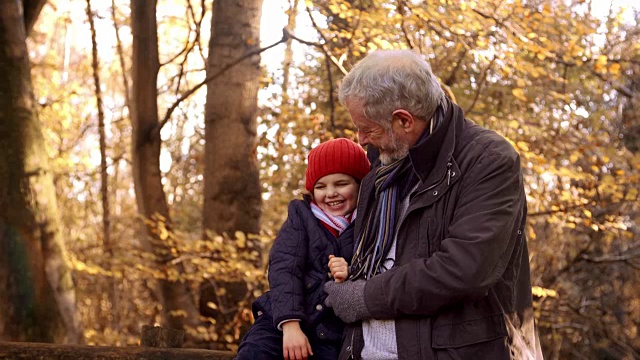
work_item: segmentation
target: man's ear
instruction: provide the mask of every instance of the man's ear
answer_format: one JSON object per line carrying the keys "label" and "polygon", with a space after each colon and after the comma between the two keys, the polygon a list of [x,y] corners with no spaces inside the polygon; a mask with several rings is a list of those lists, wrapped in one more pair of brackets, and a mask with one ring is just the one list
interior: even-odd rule
{"label": "man's ear", "polygon": [[412,132],[416,124],[416,119],[408,111],[401,109],[396,109],[392,114],[393,118],[398,119],[400,122],[401,128],[406,132]]}

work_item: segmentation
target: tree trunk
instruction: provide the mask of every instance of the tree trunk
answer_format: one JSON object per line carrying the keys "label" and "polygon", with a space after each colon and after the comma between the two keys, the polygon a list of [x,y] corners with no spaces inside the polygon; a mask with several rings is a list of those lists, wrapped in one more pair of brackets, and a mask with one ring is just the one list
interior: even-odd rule
{"label": "tree trunk", "polygon": [[[161,142],[159,128],[156,85],[159,66],[158,44],[156,18],[156,0],[131,0],[131,8],[133,41],[131,117],[133,130],[132,159],[135,190],[139,213],[145,218],[165,227],[171,233],[171,223],[168,206],[162,184],[162,177],[160,169],[160,156]],[[187,325],[195,328],[200,322],[194,299],[185,283],[159,279],[160,295],[164,317],[169,327],[179,329]],[[148,246],[156,256],[160,269],[166,269],[173,258],[167,238],[157,231],[156,225],[149,224],[148,229],[150,239]],[[184,273],[181,265],[177,272]]]}
{"label": "tree trunk", "polygon": [[119,33],[120,29],[120,25],[118,23],[116,15],[116,7],[115,0],[111,0],[111,11],[112,19],[114,26],[116,42],[116,47],[120,66],[121,70],[122,82],[124,90],[124,104],[128,111],[130,105],[129,82],[127,76],[127,69],[125,61],[124,52],[122,42]]}
{"label": "tree trunk", "polygon": [[28,35],[29,35],[42,9],[47,2],[47,0],[22,0],[23,4],[23,15],[26,33]]}
{"label": "tree trunk", "polygon": [[[293,62],[293,54],[292,43],[293,39],[289,38],[286,43],[284,54],[283,69],[282,98],[282,104],[288,106],[290,97],[288,93],[289,85],[290,72],[291,66]],[[296,26],[296,21],[298,13],[297,9],[298,7],[299,0],[291,0],[288,21],[287,28],[290,32],[295,34]]]}
{"label": "tree trunk", "polygon": [[[215,79],[207,85],[207,95],[205,113],[205,156],[203,228],[206,230],[233,235],[236,230],[256,234],[259,230],[259,224],[261,201],[261,191],[256,153],[257,141],[257,95],[260,77],[260,56],[253,56],[229,70],[226,74]],[[259,47],[259,30],[262,0],[222,0],[214,2],[209,54],[207,71],[208,75],[216,73],[222,68],[249,51]]]}
{"label": "tree trunk", "polygon": [[[87,5],[86,9],[88,21],[90,26],[92,49],[92,70],[93,74],[98,122],[100,158],[100,168],[102,213],[103,227],[102,232],[103,236],[102,247],[106,256],[103,266],[111,272],[114,262],[114,246],[111,239],[111,217],[108,182],[109,182],[106,148],[105,116],[104,115],[100,76],[100,72],[96,29],[94,21],[94,15],[91,6],[91,0],[86,0]],[[113,308],[111,326],[115,329],[119,329],[118,303],[118,299],[116,278],[114,277],[109,280],[109,291],[108,298]]]}
{"label": "tree trunk", "polygon": [[[257,158],[257,95],[260,78],[260,56],[256,55],[248,58],[207,84],[207,96],[205,110],[205,162],[204,185],[203,229],[206,237],[208,231],[235,236],[236,231],[258,234],[261,206],[261,191]],[[207,72],[210,77],[248,52],[259,47],[259,34],[262,0],[216,0],[213,4],[213,13]],[[233,322],[240,304],[247,294],[247,284],[243,281],[227,279],[214,279],[201,290],[200,308],[203,315],[213,317],[218,325]],[[217,304],[216,310],[208,309],[205,305],[210,301]],[[242,336],[247,329],[244,323],[235,336]]]}
{"label": "tree trunk", "polygon": [[0,290],[0,339],[18,341],[63,342],[83,343],[83,336],[80,321],[76,308],[75,286],[66,260],[54,187],[43,138],[35,109],[26,39],[24,12],[20,1],[9,1],[0,6],[0,88],[0,172]]}

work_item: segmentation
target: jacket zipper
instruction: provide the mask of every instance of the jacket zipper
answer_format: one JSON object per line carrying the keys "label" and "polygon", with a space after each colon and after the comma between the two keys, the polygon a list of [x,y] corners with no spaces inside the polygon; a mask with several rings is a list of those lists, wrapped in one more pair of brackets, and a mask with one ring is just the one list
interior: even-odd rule
{"label": "jacket zipper", "polygon": [[348,350],[350,354],[349,355],[347,358],[347,360],[351,360],[355,359],[355,356],[353,355],[354,351],[354,345],[355,329],[352,329],[352,331],[351,342]]}

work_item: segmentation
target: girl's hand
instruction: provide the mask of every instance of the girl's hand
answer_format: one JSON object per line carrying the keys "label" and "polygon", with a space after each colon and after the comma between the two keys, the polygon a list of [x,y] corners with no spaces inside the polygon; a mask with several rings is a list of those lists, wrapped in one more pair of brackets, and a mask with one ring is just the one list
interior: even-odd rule
{"label": "girl's hand", "polygon": [[306,360],[308,357],[313,355],[311,347],[307,337],[303,332],[300,327],[299,321],[289,321],[282,324],[283,334],[283,355],[285,360]]}
{"label": "girl's hand", "polygon": [[329,255],[329,264],[328,264],[331,274],[337,284],[338,283],[345,281],[348,277],[349,268],[348,264],[344,258],[340,257],[336,257],[333,255]]}

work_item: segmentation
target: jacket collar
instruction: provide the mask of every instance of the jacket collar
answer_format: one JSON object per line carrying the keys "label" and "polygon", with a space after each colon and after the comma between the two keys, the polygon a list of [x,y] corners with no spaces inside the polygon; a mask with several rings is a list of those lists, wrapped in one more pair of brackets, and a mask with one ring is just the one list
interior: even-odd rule
{"label": "jacket collar", "polygon": [[[449,162],[455,149],[456,133],[461,133],[464,120],[463,110],[447,98],[439,108],[441,119],[440,124],[430,136],[423,137],[408,151],[414,173],[419,177],[421,184],[418,189],[428,187],[434,184],[444,177]],[[359,215],[371,211],[370,207],[375,193],[374,189],[376,168],[380,166],[380,159],[375,159],[371,165],[372,170],[362,179],[357,210]],[[358,235],[362,228],[363,216],[357,216],[355,222],[355,230]]]}
{"label": "jacket collar", "polygon": [[449,162],[455,149],[456,132],[463,122],[464,116],[462,109],[447,98],[438,106],[434,118],[440,116],[439,124],[436,128],[433,133],[418,141],[418,143],[409,149],[409,155],[413,169],[415,173],[423,184],[430,184],[443,176]]}

